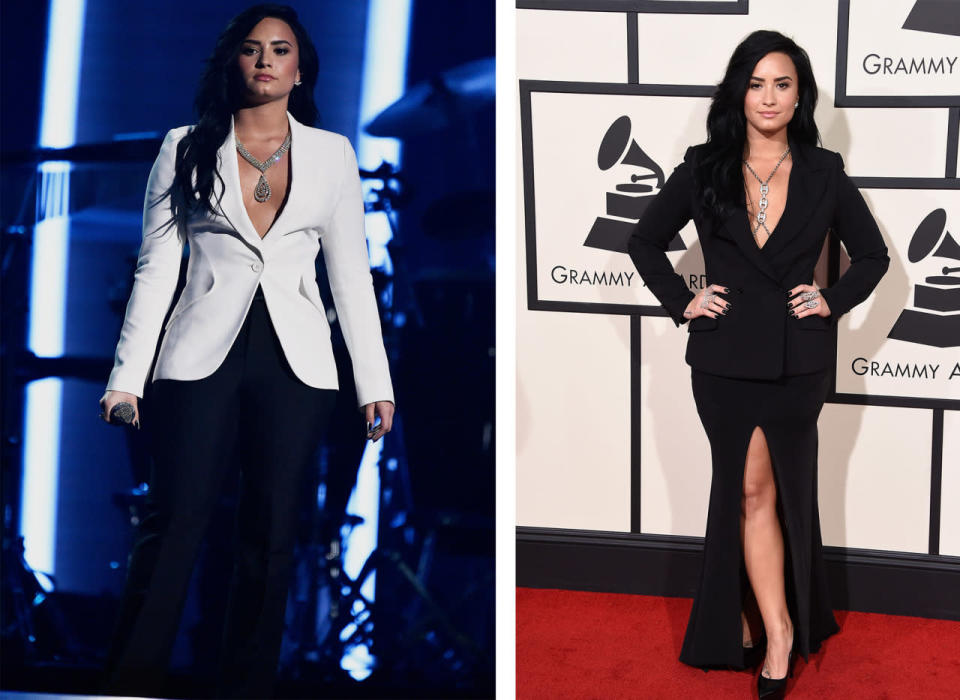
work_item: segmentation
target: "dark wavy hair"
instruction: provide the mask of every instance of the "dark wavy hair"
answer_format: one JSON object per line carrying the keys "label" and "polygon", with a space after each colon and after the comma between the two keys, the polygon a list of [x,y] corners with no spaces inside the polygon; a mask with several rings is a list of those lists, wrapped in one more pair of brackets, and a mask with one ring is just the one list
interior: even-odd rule
{"label": "dark wavy hair", "polygon": [[782,52],[791,58],[797,72],[799,105],[787,127],[789,142],[817,146],[820,142],[819,132],[814,119],[814,113],[818,98],[818,92],[808,54],[791,39],[775,31],[759,30],[752,33],[737,46],[730,59],[724,76],[713,96],[707,119],[708,140],[695,165],[696,180],[701,202],[718,218],[727,214],[736,206],[743,191],[743,184],[741,164],[746,137],[746,118],[744,112],[744,99],[755,67],[762,58],[771,52]]}
{"label": "dark wavy hair", "polygon": [[[176,224],[178,235],[184,236],[189,217],[205,212],[212,214],[218,209],[224,186],[218,171],[218,150],[227,138],[232,114],[244,104],[244,88],[237,61],[243,41],[262,19],[271,18],[282,20],[290,27],[297,41],[301,85],[294,88],[288,99],[288,110],[298,122],[313,126],[319,117],[313,98],[319,63],[316,49],[292,7],[276,4],[260,4],[249,8],[234,17],[219,36],[212,54],[206,61],[206,67],[195,96],[194,107],[197,117],[197,124],[177,145],[174,180],[163,196],[171,199],[172,217],[170,223]],[[220,182],[219,193],[214,193],[214,178]]]}

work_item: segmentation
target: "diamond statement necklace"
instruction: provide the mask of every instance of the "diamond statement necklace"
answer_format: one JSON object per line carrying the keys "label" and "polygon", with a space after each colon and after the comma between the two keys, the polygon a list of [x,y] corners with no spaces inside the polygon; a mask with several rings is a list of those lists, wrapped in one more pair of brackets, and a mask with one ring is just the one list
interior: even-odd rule
{"label": "diamond statement necklace", "polygon": [[[760,184],[760,199],[758,205],[758,212],[756,218],[757,224],[752,233],[759,246],[759,240],[757,240],[757,233],[762,226],[766,232],[769,239],[771,233],[765,222],[766,220],[766,211],[768,204],[769,183],[772,178],[782,163],[790,153],[789,145],[778,161],[768,177],[763,181],[744,158],[743,162],[748,170],[756,179]],[[747,188],[747,193],[749,197],[749,188]]]}
{"label": "diamond statement necklace", "polygon": [[289,150],[291,143],[291,135],[289,130],[285,139],[279,149],[264,161],[257,160],[238,140],[236,143],[236,148],[239,154],[249,163],[259,170],[261,173],[259,180],[254,192],[254,197],[256,201],[262,203],[268,201],[272,193],[271,188],[264,175],[265,171],[279,161],[285,153]]}

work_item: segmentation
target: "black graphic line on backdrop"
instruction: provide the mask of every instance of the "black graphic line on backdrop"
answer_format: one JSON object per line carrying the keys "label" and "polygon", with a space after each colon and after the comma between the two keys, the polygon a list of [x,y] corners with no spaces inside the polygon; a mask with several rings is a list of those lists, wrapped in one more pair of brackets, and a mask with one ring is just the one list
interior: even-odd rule
{"label": "black graphic line on backdrop", "polygon": [[638,26],[638,14],[635,12],[630,12],[626,14],[627,32],[627,83],[639,84],[639,49]]}
{"label": "black graphic line on backdrop", "polygon": [[642,336],[642,317],[638,315],[630,315],[630,353],[629,357],[630,407],[630,529],[633,533],[642,533],[642,504],[641,493],[642,461],[641,457],[642,413],[642,375],[641,358]]}
{"label": "black graphic line on backdrop", "polygon": [[930,517],[929,526],[929,542],[928,553],[932,555],[939,555],[940,544],[942,490],[942,463],[944,432],[944,409],[935,409],[932,416],[931,459]]}
{"label": "black graphic line on backdrop", "polygon": [[516,5],[517,9],[524,9],[601,12],[631,12],[665,14],[691,14],[742,15],[748,14],[749,0],[517,0]]}
{"label": "black graphic line on backdrop", "polygon": [[946,178],[957,178],[958,156],[958,146],[960,146],[960,107],[953,107],[949,109],[948,118],[945,175]]}

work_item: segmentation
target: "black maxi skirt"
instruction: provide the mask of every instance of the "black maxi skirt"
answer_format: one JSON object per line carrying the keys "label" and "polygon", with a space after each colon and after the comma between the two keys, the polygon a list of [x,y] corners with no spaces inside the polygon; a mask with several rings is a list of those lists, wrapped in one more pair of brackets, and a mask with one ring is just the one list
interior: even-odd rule
{"label": "black maxi skirt", "polygon": [[817,651],[822,641],[838,630],[831,608],[823,558],[817,495],[817,420],[829,387],[827,372],[763,380],[729,378],[692,370],[692,389],[699,414],[712,450],[712,481],[701,575],[680,656],[681,662],[701,668],[722,667],[743,668],[741,609],[750,587],[744,564],[740,536],[741,501],[746,453],[754,427],[759,426],[765,434],[771,456],[784,542],[786,599],[795,631],[794,651],[806,657]]}

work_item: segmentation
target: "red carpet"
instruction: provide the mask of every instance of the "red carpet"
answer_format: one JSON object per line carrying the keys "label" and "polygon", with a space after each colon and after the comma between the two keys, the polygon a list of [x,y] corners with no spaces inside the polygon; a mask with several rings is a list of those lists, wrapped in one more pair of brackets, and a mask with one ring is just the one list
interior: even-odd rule
{"label": "red carpet", "polygon": [[[549,699],[688,698],[712,700],[755,697],[755,677],[751,672],[715,671],[706,672],[683,665],[677,659],[692,601],[688,599],[518,588],[516,612],[517,696],[519,700]],[[788,698],[899,700],[916,698],[954,700],[960,699],[960,622],[875,614],[836,611],[841,631],[829,639],[808,664],[798,659],[788,690]]]}

